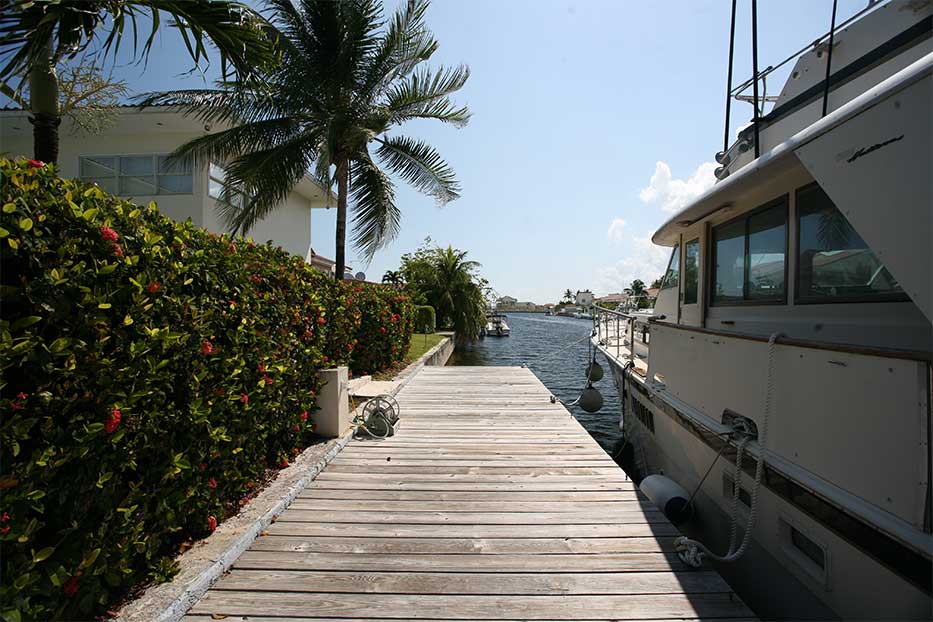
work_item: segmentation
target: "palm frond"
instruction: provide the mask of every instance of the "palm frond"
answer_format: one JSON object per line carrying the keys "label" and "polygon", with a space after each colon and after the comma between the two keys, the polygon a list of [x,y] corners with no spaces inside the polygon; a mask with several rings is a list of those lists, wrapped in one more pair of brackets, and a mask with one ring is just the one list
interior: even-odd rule
{"label": "palm frond", "polygon": [[459,197],[460,187],[453,171],[432,146],[422,141],[404,137],[389,137],[384,139],[375,139],[381,144],[376,153],[381,161],[391,170],[420,191],[435,197],[440,206]]}
{"label": "palm frond", "polygon": [[398,9],[389,23],[385,33],[369,60],[360,88],[362,98],[368,102],[373,102],[383,95],[386,89],[393,81],[410,73],[418,63],[428,60],[438,48],[438,44],[424,23],[424,16],[429,5],[428,0],[408,0],[405,6]]}
{"label": "palm frond", "polygon": [[196,138],[181,146],[172,153],[172,159],[184,162],[198,161],[223,163],[237,158],[249,152],[272,149],[310,131],[293,118],[280,118],[254,122],[236,126]]}
{"label": "palm frond", "polygon": [[433,118],[462,127],[466,125],[470,117],[469,110],[465,106],[457,108],[448,97],[463,87],[470,76],[469,68],[463,65],[454,67],[442,67],[435,70],[423,68],[396,84],[389,94],[386,105],[394,123],[400,123],[415,118]]}
{"label": "palm frond", "polygon": [[[251,151],[229,162],[225,168],[227,174],[225,191],[218,208],[222,219],[231,232],[245,234],[260,220],[284,203],[290,193],[305,174],[311,163],[306,136],[300,135],[292,139],[268,149]],[[229,192],[234,189],[248,197],[246,204],[241,206],[229,200]]]}
{"label": "palm frond", "polygon": [[287,112],[277,105],[274,98],[269,93],[246,88],[239,84],[230,85],[222,84],[228,88],[204,89],[185,89],[156,93],[145,93],[132,100],[140,108],[155,106],[176,106],[182,109],[185,114],[203,122],[220,123],[248,123],[286,116]]}
{"label": "palm frond", "polygon": [[367,261],[371,260],[377,250],[396,237],[400,228],[401,214],[395,202],[395,190],[391,181],[370,158],[369,154],[364,152],[358,155],[351,164],[351,185],[353,241],[356,248],[363,254]]}

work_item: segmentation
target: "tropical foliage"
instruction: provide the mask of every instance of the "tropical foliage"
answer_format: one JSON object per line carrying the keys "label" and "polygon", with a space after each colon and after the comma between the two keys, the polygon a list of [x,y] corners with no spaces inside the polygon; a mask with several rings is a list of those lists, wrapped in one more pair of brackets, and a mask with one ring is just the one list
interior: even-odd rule
{"label": "tropical foliage", "polygon": [[414,322],[415,328],[419,333],[429,334],[434,332],[436,327],[436,316],[434,308],[429,305],[419,305],[414,307]]}
{"label": "tropical foliage", "polygon": [[[146,59],[164,18],[179,32],[191,57],[196,64],[208,60],[207,46],[212,43],[226,66],[228,62],[239,76],[247,76],[273,62],[274,33],[260,15],[244,3],[226,0],[4,0],[0,5],[0,90],[15,100],[23,84],[28,83],[32,122],[36,128],[35,157],[39,161],[56,162],[58,155],[58,128],[61,118],[59,103],[60,81],[55,68],[64,60],[73,59],[95,41],[99,43],[98,54],[103,57],[116,54],[124,38],[129,38],[140,59]],[[137,38],[148,25],[149,34],[141,43]]]}
{"label": "tropical foliage", "polygon": [[466,108],[454,105],[449,97],[465,84],[470,73],[466,66],[431,68],[424,65],[439,47],[424,21],[428,0],[410,0],[386,21],[379,0],[336,2],[329,0],[267,0],[267,14],[279,33],[281,65],[263,73],[261,81],[246,77],[208,89],[181,90],[148,96],[141,103],[178,105],[203,121],[230,128],[190,141],[176,152],[177,157],[216,161],[227,165],[227,191],[251,197],[245,204],[228,200],[222,216],[233,232],[244,232],[278,206],[310,168],[324,187],[337,189],[336,278],[343,276],[348,200],[353,202],[353,243],[366,259],[398,234],[401,212],[395,200],[395,187],[386,170],[433,197],[442,205],[459,197],[460,188],[452,170],[431,145],[389,131],[413,119],[433,119],[461,127],[470,119]]}
{"label": "tropical foliage", "polygon": [[485,310],[486,306],[484,294],[487,284],[478,274],[480,263],[466,259],[467,252],[454,249],[435,247],[429,239],[416,252],[402,256],[401,271],[405,277],[408,288],[416,302],[428,304],[435,310],[437,327],[455,330],[459,341],[472,340],[485,324]]}
{"label": "tropical foliage", "polygon": [[0,413],[0,491],[0,565],[0,615],[7,620],[91,619],[119,600],[133,584],[169,577],[176,569],[171,557],[188,542],[211,533],[274,468],[282,467],[312,441],[311,416],[316,408],[317,370],[340,362],[368,370],[403,359],[410,340],[413,308],[407,296],[393,288],[335,281],[279,249],[214,234],[161,216],[153,205],[142,208],[81,183],[62,180],[40,162],[0,160],[0,248],[3,318],[0,322]]}

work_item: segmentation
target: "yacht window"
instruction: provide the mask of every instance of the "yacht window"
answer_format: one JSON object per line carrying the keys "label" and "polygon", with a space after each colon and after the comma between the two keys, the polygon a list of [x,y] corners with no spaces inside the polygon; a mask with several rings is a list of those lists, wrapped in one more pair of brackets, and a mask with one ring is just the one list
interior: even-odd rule
{"label": "yacht window", "polygon": [[898,301],[908,299],[897,282],[819,186],[815,184],[797,190],[798,243],[797,281],[796,292],[797,302],[814,303],[865,301]]}
{"label": "yacht window", "polygon": [[787,213],[785,205],[779,205],[751,216],[748,220],[748,262],[746,292],[746,300],[783,300],[785,296],[785,256],[787,243],[786,234]]}
{"label": "yacht window", "polygon": [[686,243],[685,248],[684,275],[684,304],[695,304],[698,299],[699,245],[699,238]]}
{"label": "yacht window", "polygon": [[787,196],[762,208],[713,229],[713,278],[710,301],[714,305],[723,305],[748,303],[783,302],[786,298]]}
{"label": "yacht window", "polygon": [[712,289],[712,304],[725,304],[741,302],[744,294],[745,221],[739,220],[713,229],[713,249],[714,283]]}
{"label": "yacht window", "polygon": [[672,253],[667,270],[664,277],[661,285],[661,289],[676,288],[679,283],[679,272],[680,250],[680,246],[675,246]]}

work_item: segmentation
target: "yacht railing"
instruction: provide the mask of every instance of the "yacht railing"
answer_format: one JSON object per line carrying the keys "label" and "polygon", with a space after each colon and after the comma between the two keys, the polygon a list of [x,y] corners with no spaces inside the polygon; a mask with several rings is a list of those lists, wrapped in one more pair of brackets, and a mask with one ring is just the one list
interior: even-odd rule
{"label": "yacht railing", "polygon": [[593,312],[594,334],[607,353],[613,354],[617,360],[635,362],[636,358],[647,359],[650,337],[650,324],[646,316],[596,307]]}

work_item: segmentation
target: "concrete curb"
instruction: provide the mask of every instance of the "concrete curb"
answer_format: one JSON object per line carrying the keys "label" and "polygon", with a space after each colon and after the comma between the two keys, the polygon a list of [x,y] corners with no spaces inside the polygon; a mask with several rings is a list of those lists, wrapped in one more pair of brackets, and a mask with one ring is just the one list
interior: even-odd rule
{"label": "concrete curb", "polygon": [[[310,447],[297,457],[293,464],[279,472],[275,480],[235,515],[221,524],[211,536],[198,542],[176,560],[182,569],[171,582],[149,587],[141,596],[126,604],[115,618],[116,622],[179,622],[193,605],[197,603],[216,581],[231,568],[235,561],[272,522],[274,518],[281,514],[353,438],[356,428],[350,428],[338,438]],[[401,381],[389,392],[394,396],[407,385],[420,369],[427,365],[444,365],[453,351],[453,334],[449,336],[395,376]]]}
{"label": "concrete curb", "polygon": [[119,622],[179,622],[186,613],[231,566],[235,561],[272,522],[274,518],[281,514],[305,488],[350,441],[354,430],[350,429],[340,437],[309,448],[299,455],[294,464],[281,471],[273,482],[253,499],[235,516],[226,521],[209,537],[196,543],[194,547],[177,558],[182,570],[173,580],[167,583],[150,587],[138,598],[124,606],[116,618]]}

